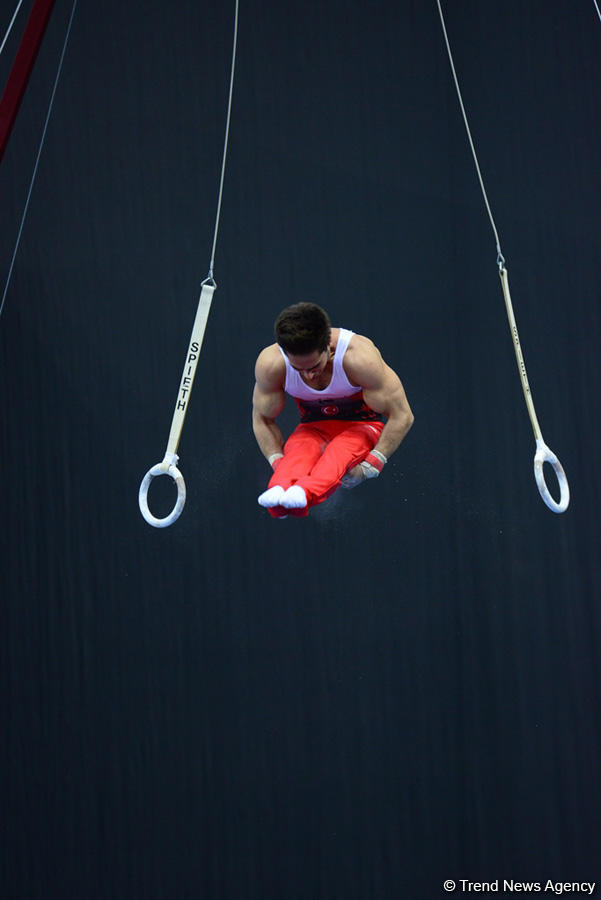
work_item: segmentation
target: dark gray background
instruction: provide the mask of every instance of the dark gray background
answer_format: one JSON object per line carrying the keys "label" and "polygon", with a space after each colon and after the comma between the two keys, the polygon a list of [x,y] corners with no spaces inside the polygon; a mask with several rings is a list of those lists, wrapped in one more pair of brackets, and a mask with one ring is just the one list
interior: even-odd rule
{"label": "dark gray background", "polygon": [[[444,6],[465,102],[502,241],[532,390],[544,437],[565,465],[574,499],[566,515],[553,515],[540,500],[532,472],[534,440],[524,404],[496,268],[496,252],[464,132],[434,0],[242,2],[231,142],[215,274],[218,284],[179,452],[189,496],[181,520],[167,530],[150,529],[138,513],[137,488],[148,467],[162,459],[199,292],[209,264],[225,121],[234,2],[79,3],[28,218],[0,326],[2,554],[2,897],[7,898],[146,898],[387,900],[440,897],[444,878],[599,881],[601,707],[599,513],[601,23],[591,2],[459,0]],[[269,476],[249,426],[254,361],[280,308],[305,298],[324,305],[335,323],[371,336],[404,382],[417,422],[379,481],[330,500],[304,520],[273,521],[255,503]],[[58,1],[0,172],[2,279],[8,269],[71,6]],[[26,19],[24,10],[0,63],[4,84]],[[150,494],[156,513],[166,512],[173,499],[169,482]],[[3,28],[13,8],[4,0]]]}

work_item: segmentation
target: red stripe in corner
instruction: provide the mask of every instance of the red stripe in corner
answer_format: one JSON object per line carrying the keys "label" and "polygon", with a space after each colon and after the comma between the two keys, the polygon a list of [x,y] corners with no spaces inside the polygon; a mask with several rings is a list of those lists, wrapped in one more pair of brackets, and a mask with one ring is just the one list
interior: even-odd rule
{"label": "red stripe in corner", "polygon": [[51,14],[56,0],[35,0],[10,73],[0,104],[0,162],[3,156],[25,91]]}

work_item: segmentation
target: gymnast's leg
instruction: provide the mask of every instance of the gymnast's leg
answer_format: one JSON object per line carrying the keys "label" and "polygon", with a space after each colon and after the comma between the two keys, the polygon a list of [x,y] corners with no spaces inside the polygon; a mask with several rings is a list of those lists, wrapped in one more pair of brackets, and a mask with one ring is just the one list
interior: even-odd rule
{"label": "gymnast's leg", "polygon": [[295,484],[305,492],[308,507],[319,504],[329,497],[340,485],[340,481],[346,472],[364,459],[377,442],[383,427],[383,423],[350,422],[332,423],[326,424],[344,426],[332,438],[309,473],[300,477]]}
{"label": "gymnast's leg", "polygon": [[277,518],[288,514],[288,510],[280,507],[280,501],[287,489],[294,485],[300,477],[309,473],[325,448],[329,435],[324,434],[318,423],[299,424],[286,442],[283,448],[284,456],[276,464],[267,489],[258,499],[259,504],[269,509],[270,514]]}

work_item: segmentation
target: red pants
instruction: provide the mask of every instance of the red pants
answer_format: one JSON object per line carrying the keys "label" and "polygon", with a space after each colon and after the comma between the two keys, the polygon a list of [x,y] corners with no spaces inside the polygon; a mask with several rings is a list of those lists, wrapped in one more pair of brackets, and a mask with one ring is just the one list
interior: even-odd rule
{"label": "red pants", "polygon": [[307,515],[309,507],[321,503],[339,487],[341,479],[348,470],[362,461],[376,444],[385,425],[381,422],[363,422],[335,420],[325,420],[317,422],[297,425],[283,447],[284,456],[277,465],[268,486],[281,485],[285,490],[296,483],[303,488],[307,496],[308,506],[298,510],[289,510],[279,506],[269,509],[270,514],[275,517],[291,514],[296,515]]}

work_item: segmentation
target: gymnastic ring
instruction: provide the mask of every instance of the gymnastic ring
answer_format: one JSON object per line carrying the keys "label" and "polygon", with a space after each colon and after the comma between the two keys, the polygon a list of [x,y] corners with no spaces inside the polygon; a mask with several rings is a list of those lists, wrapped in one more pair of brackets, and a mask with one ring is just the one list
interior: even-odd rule
{"label": "gymnastic ring", "polygon": [[[534,460],[534,473],[538,488],[542,498],[550,510],[556,513],[563,513],[567,508],[570,501],[570,494],[568,482],[563,468],[557,457],[544,442],[541,438],[536,440],[537,448]],[[558,504],[551,495],[545,481],[543,466],[546,461],[553,467],[560,489],[560,500]]]}
{"label": "gymnastic ring", "polygon": [[[146,522],[154,527],[161,528],[168,527],[178,519],[183,509],[186,498],[186,488],[183,476],[175,464],[178,460],[178,456],[174,455],[165,458],[162,462],[152,467],[146,474],[141,483],[139,491],[139,505],[141,513]],[[153,516],[149,509],[147,496],[149,487],[153,479],[161,475],[169,475],[176,483],[178,494],[174,508],[168,516],[160,519]]]}

